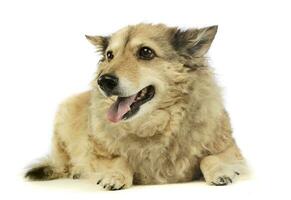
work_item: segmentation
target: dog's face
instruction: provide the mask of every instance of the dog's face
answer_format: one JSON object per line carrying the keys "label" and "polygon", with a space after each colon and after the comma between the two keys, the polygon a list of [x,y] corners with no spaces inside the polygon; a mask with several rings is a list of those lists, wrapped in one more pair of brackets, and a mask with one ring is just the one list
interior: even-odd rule
{"label": "dog's face", "polygon": [[96,46],[102,56],[97,72],[96,85],[102,94],[107,98],[113,96],[117,97],[109,107],[107,113],[108,120],[115,123],[123,121],[128,121],[153,111],[165,96],[179,73],[184,73],[185,70],[180,70],[181,67],[193,69],[203,62],[203,57],[208,50],[213,40],[217,30],[217,26],[214,26],[201,29],[191,29],[184,31],[162,25],[139,24],[135,26],[129,26],[122,29],[108,37],[96,36],[86,36],[89,41]]}

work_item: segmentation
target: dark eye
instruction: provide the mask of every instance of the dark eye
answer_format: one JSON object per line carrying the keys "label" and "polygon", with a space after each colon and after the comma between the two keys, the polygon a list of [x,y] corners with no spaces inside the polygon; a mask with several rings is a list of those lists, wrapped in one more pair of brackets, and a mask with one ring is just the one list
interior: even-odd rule
{"label": "dark eye", "polygon": [[111,60],[114,58],[113,52],[111,51],[107,51],[106,55],[108,60],[110,61]]}
{"label": "dark eye", "polygon": [[138,54],[138,55],[140,59],[149,60],[153,59],[155,57],[155,53],[151,48],[147,47],[143,47],[139,49]]}

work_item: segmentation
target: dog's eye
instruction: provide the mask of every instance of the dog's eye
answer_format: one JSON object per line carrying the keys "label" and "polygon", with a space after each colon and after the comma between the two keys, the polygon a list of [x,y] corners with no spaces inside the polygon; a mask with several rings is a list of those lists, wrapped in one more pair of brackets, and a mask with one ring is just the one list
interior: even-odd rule
{"label": "dog's eye", "polygon": [[155,53],[151,48],[147,47],[143,47],[139,49],[138,55],[140,59],[149,60],[153,59],[155,57]]}
{"label": "dog's eye", "polygon": [[109,61],[113,59],[114,57],[114,56],[112,51],[108,51],[106,54],[107,58]]}

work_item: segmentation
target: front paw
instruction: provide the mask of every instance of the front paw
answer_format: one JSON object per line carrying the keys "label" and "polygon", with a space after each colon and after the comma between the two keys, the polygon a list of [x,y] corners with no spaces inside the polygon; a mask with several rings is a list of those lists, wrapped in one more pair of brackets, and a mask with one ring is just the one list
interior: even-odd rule
{"label": "front paw", "polygon": [[99,185],[105,189],[108,190],[119,190],[127,188],[131,186],[132,184],[132,178],[124,175],[120,172],[108,172],[100,174],[99,173],[97,180],[97,185]]}
{"label": "front paw", "polygon": [[205,173],[204,172],[204,177],[207,183],[211,185],[220,186],[224,186],[232,183],[237,179],[240,174],[238,171],[231,168],[227,166],[219,166],[221,167],[217,167]]}

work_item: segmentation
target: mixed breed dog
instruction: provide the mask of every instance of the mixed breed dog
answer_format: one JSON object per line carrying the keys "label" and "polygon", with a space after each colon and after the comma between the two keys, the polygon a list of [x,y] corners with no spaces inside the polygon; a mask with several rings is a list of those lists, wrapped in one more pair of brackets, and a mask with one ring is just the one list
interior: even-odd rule
{"label": "mixed breed dog", "polygon": [[31,180],[49,180],[61,178],[88,179],[108,190],[117,190],[127,188],[135,184],[160,184],[186,182],[203,178],[208,184],[220,186],[230,184],[245,172],[246,166],[245,161],[232,136],[232,131],[229,117],[224,107],[220,90],[215,80],[214,74],[207,61],[206,55],[217,32],[217,26],[195,29],[182,30],[175,27],[168,27],[162,24],[140,24],[132,26],[127,26],[109,36],[85,36],[94,45],[102,57],[99,63],[95,79],[91,83],[91,89],[66,100],[59,106],[55,121],[52,150],[49,156],[33,166],[26,172],[25,177]]}

